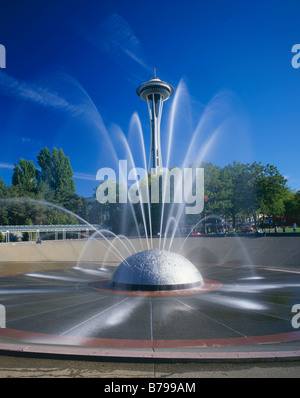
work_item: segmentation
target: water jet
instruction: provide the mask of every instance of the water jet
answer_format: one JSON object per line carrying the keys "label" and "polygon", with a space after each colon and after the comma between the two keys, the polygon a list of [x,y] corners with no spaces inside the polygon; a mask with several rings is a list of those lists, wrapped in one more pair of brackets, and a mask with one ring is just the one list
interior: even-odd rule
{"label": "water jet", "polygon": [[[152,236],[150,231],[151,241],[137,230],[137,236],[124,236],[108,231],[97,231],[85,241],[45,242],[41,245],[23,244],[1,245],[0,291],[1,301],[6,310],[6,328],[0,328],[0,349],[32,354],[44,352],[56,355],[87,355],[91,357],[109,357],[163,359],[223,359],[276,358],[280,355],[300,357],[298,322],[293,327],[291,310],[298,301],[300,281],[299,262],[299,243],[296,237],[282,240],[278,238],[254,239],[231,237],[226,238],[179,236],[175,234],[182,208],[176,215],[173,206],[167,216],[166,230],[162,231],[162,222],[159,236]],[[200,162],[212,144],[219,129],[215,130],[205,146],[198,145],[199,132],[207,134],[207,123],[212,117],[214,108],[210,106],[194,134],[182,165],[187,165],[197,149],[194,159]],[[151,92],[148,104],[152,106],[165,99],[164,94]],[[143,137],[138,118],[135,114],[134,121],[141,143]],[[150,84],[157,83],[160,91],[163,83],[155,77]],[[143,214],[143,226],[146,233],[146,214]],[[141,85],[141,93],[150,87]],[[170,238],[169,229],[174,226],[174,232]],[[149,222],[151,222],[151,206],[149,205]],[[209,219],[205,216],[196,225]],[[165,164],[169,167],[169,155]],[[168,96],[174,92],[169,88]],[[165,239],[161,250],[161,239]],[[8,264],[2,264],[7,259]]]}

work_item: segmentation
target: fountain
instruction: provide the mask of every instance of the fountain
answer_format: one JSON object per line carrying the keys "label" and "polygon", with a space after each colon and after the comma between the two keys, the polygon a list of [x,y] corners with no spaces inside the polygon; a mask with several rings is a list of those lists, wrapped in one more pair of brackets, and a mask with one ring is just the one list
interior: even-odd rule
{"label": "fountain", "polygon": [[[175,236],[186,204],[170,204],[168,215],[162,202],[159,235],[153,235],[151,225],[151,207],[149,201],[140,207],[142,223],[141,230],[135,218],[138,236],[130,237],[105,230],[97,230],[85,241],[45,242],[41,245],[23,244],[0,245],[1,260],[0,303],[6,310],[6,328],[0,328],[0,349],[36,353],[44,352],[62,354],[135,358],[218,359],[257,358],[278,358],[280,350],[288,357],[288,346],[293,344],[293,355],[299,357],[300,332],[292,325],[299,326],[291,312],[298,300],[300,283],[299,260],[299,244],[297,237],[261,239],[205,237]],[[175,123],[174,116],[184,87],[181,83],[176,91],[168,84],[155,77],[137,88],[137,94],[148,103],[151,131],[150,160],[147,168],[141,125],[136,113],[132,118],[131,125],[137,127],[145,169],[159,177],[162,172],[162,159],[160,139],[160,124],[162,113],[162,103],[174,93],[166,160],[168,169]],[[188,146],[182,167],[186,167],[197,147],[197,160],[201,161],[214,142],[220,131],[220,125],[215,123],[213,110],[218,98],[204,113]],[[199,132],[207,131],[212,121],[212,133],[204,144],[198,148]],[[124,143],[130,159],[134,163],[128,142],[120,130],[116,129],[119,139]],[[134,208],[130,203],[127,209],[134,213]],[[56,206],[40,202],[41,206]],[[204,216],[197,225],[209,218]],[[163,217],[168,220],[163,227]],[[16,264],[9,263],[13,257]],[[23,198],[33,203],[37,201]]]}
{"label": "fountain", "polygon": [[[111,284],[112,288],[123,288],[131,290],[147,290],[154,291],[188,289],[203,285],[203,279],[200,273],[192,263],[180,254],[164,250],[153,249],[139,252],[127,258],[121,263],[112,277]],[[164,171],[162,161],[160,135],[160,128],[163,102],[170,98],[174,92],[174,87],[156,77],[155,71],[154,78],[138,87],[137,92],[138,96],[147,102],[149,114],[151,130],[151,141],[148,172],[152,174],[152,178],[162,175]],[[149,202],[149,195],[146,196]],[[149,214],[149,219],[151,218],[151,214]],[[148,179],[146,183],[148,187]],[[151,219],[150,224],[151,229]]]}
{"label": "fountain", "polygon": [[111,283],[112,287],[133,290],[144,290],[153,291],[186,289],[203,286],[203,279],[201,275],[191,262],[179,254],[170,252],[163,250],[152,249],[137,253],[131,256],[121,263],[113,275]]}

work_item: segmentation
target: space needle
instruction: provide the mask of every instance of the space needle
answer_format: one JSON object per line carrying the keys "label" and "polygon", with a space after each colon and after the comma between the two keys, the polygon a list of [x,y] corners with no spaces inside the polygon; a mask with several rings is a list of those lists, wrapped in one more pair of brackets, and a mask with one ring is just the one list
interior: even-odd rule
{"label": "space needle", "polygon": [[166,100],[171,97],[174,92],[174,88],[169,84],[160,80],[160,79],[156,77],[156,72],[154,69],[154,77],[149,81],[144,83],[138,87],[136,91],[138,96],[147,102],[148,108],[151,127],[151,141],[149,163],[148,172],[152,166],[152,172],[156,175],[161,171],[162,167],[162,161],[160,137],[160,126],[162,113],[163,103]]}

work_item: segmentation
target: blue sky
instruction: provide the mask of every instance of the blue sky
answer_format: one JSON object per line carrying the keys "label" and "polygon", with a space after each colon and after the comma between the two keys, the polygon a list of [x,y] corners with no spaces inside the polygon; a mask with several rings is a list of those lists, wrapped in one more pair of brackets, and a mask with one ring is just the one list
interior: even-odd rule
{"label": "blue sky", "polygon": [[247,162],[259,161],[276,165],[293,189],[300,190],[299,160],[300,156],[300,70],[292,67],[292,46],[300,41],[299,0],[210,0],[110,1],[94,0],[28,1],[0,0],[0,43],[6,47],[6,68],[0,69],[0,176],[8,185],[11,181],[13,165],[21,158],[35,161],[41,148],[61,147],[70,158],[74,173],[77,193],[89,197],[97,185],[95,178],[98,168],[111,166],[115,158],[125,159],[122,136],[127,138],[137,166],[141,166],[140,123],[145,143],[147,159],[150,145],[150,129],[146,104],[136,94],[136,87],[153,77],[154,67],[158,77],[174,86],[176,94],[164,104],[162,127],[163,162],[166,158],[170,125],[174,124],[170,166],[180,166],[192,142],[189,160],[205,160],[223,166],[234,161]]}

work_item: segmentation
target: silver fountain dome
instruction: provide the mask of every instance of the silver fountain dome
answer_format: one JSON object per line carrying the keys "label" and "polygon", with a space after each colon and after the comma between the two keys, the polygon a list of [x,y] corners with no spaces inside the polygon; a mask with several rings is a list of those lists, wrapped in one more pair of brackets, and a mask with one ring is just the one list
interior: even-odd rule
{"label": "silver fountain dome", "polygon": [[110,284],[115,288],[130,290],[154,291],[171,290],[189,289],[202,286],[204,284],[202,276],[198,270],[188,259],[177,253],[169,252],[165,250],[152,249],[139,252],[129,257],[120,264],[111,279]]}

